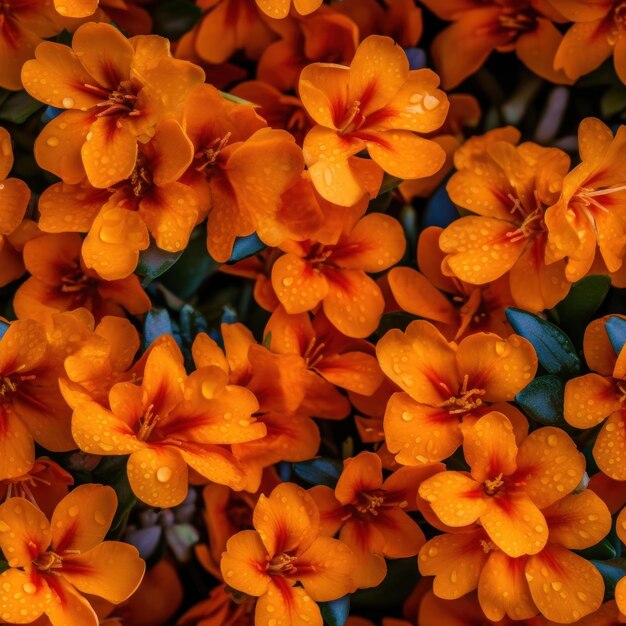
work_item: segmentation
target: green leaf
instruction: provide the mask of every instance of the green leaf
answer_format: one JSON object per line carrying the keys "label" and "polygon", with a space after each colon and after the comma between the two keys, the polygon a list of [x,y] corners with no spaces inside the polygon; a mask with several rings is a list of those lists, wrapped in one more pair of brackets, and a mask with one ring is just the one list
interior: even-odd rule
{"label": "green leaf", "polygon": [[25,91],[22,90],[11,94],[3,101],[0,107],[0,120],[11,122],[17,124],[21,124],[37,111],[46,105],[33,98]]}
{"label": "green leaf", "polygon": [[603,118],[611,118],[626,109],[626,87],[622,85],[614,85],[607,90],[602,96],[600,100],[600,108]]}
{"label": "green leaf", "polygon": [[156,278],[162,275],[174,265],[182,255],[182,251],[174,253],[163,250],[157,247],[152,241],[150,247],[140,253],[137,269],[138,274],[146,278],[142,283],[145,288],[150,283]]}
{"label": "green leaf", "polygon": [[517,395],[515,399],[533,420],[542,424],[552,426],[558,426],[565,423],[563,412],[565,383],[559,376],[550,375],[536,377],[521,391]]}
{"label": "green leaf", "polygon": [[4,572],[5,571],[10,568],[9,567],[8,562],[3,559],[0,559],[0,573]]}
{"label": "green leaf", "polygon": [[253,103],[228,92],[220,91],[220,94],[226,99],[235,103],[239,104],[250,105],[254,105]]}
{"label": "green leaf", "polygon": [[155,4],[153,14],[153,33],[166,37],[171,40],[177,40],[184,34],[191,30],[201,17],[202,11],[200,7],[190,0],[165,0]]}
{"label": "green leaf", "polygon": [[272,338],[272,334],[270,330],[263,338],[262,344],[264,348],[270,349]]}
{"label": "green leaf", "polygon": [[263,250],[267,246],[259,239],[258,234],[254,233],[248,236],[236,238],[228,264],[234,263],[254,255]]}
{"label": "green leaf", "polygon": [[613,349],[618,356],[626,342],[626,320],[616,316],[613,316],[608,319],[605,324],[605,328]]}
{"label": "green leaf", "polygon": [[619,556],[614,544],[607,537],[598,543],[586,549],[577,551],[575,552],[587,560],[599,559],[603,561],[615,558]]}
{"label": "green leaf", "polygon": [[322,616],[325,622],[329,626],[344,626],[348,618],[350,610],[350,596],[346,595],[336,600],[328,602],[322,602],[319,604]]}
{"label": "green leaf", "polygon": [[626,559],[620,558],[605,560],[589,560],[599,571],[605,583],[605,599],[611,599],[614,597],[615,587],[620,579],[626,576]]}
{"label": "green leaf", "polygon": [[383,179],[378,195],[378,197],[398,187],[404,180],[404,179],[393,176],[389,174],[385,173]]}
{"label": "green leaf", "polygon": [[314,485],[324,485],[334,488],[338,480],[343,468],[342,463],[337,460],[329,458],[319,458],[296,463],[293,464],[293,470],[298,477],[307,482]]}
{"label": "green leaf", "polygon": [[506,308],[507,319],[516,333],[528,340],[536,350],[539,362],[548,373],[568,378],[579,374],[581,370],[580,360],[570,339],[561,329],[537,316],[522,310],[514,308]]}
{"label": "green leaf", "polygon": [[611,283],[610,276],[592,275],[584,278],[574,284],[566,298],[556,306],[556,309],[561,325],[573,334],[578,332],[582,333],[595,312],[603,302],[609,290]]}

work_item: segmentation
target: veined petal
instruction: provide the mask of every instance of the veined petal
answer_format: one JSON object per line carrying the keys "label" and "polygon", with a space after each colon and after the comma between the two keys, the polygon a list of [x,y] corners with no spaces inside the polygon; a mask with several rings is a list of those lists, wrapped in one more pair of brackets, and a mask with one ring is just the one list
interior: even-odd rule
{"label": "veined petal", "polygon": [[604,582],[598,570],[589,562],[583,558],[558,545],[550,544],[541,553],[529,557],[526,566],[526,577],[533,600],[541,612],[546,618],[559,623],[572,623],[598,609],[602,603],[604,594]]}
{"label": "veined petal", "polygon": [[300,487],[291,483],[283,483],[274,489],[269,497],[261,495],[254,510],[253,517],[253,525],[259,533],[268,552],[271,556],[285,552],[295,552],[300,555],[311,545],[317,536],[319,529],[319,512],[314,501],[308,493]]}
{"label": "veined petal", "polygon": [[418,565],[422,576],[435,576],[433,583],[433,591],[437,597],[449,600],[458,598],[477,588],[480,574],[489,556],[489,551],[485,549],[486,536],[481,528],[464,533],[454,534],[445,533],[437,536],[430,540],[421,548],[418,559]]}
{"label": "veined petal", "polygon": [[448,458],[462,444],[462,435],[458,417],[450,414],[447,410],[418,403],[405,393],[395,393],[389,398],[384,417],[385,440],[390,451],[396,454],[396,462],[410,466],[422,465]]}
{"label": "veined petal", "polygon": [[10,567],[30,568],[33,560],[49,548],[51,537],[50,525],[45,515],[35,506],[25,498],[15,497],[9,499],[0,505],[0,549],[7,558]]}
{"label": "veined petal", "polygon": [[585,468],[585,460],[570,437],[561,428],[545,427],[534,431],[524,440],[519,449],[517,460],[518,469],[516,475],[525,482],[524,490],[538,507],[542,509],[548,506],[574,490],[582,479]]}
{"label": "veined petal", "polygon": [[[612,521],[610,512],[603,500],[590,489],[586,489],[580,493],[568,495],[542,511],[549,526],[550,541],[572,550],[581,550],[593,546],[604,538],[611,529]],[[619,534],[619,518],[616,525]]]}
{"label": "veined petal", "polygon": [[265,571],[268,561],[268,554],[258,532],[251,530],[245,530],[232,535],[228,540],[220,564],[223,578],[227,585],[251,596],[263,596],[266,592],[271,579]]}
{"label": "veined petal", "polygon": [[99,620],[94,610],[87,600],[81,595],[69,584],[64,581],[62,577],[54,578],[54,584],[50,586],[53,596],[46,609],[45,614],[48,618],[53,626],[98,626]]}
{"label": "veined petal", "polygon": [[11,568],[0,574],[0,606],[2,606],[2,614],[3,622],[15,624],[31,623],[41,616],[49,603],[48,594],[48,586],[41,577],[35,574],[25,572],[15,568]]}
{"label": "veined petal", "polygon": [[335,124],[343,121],[334,117],[337,113],[341,114],[346,107],[348,94],[348,79],[351,71],[345,66],[327,63],[313,63],[304,67],[300,75],[298,90],[299,95],[305,108],[314,121],[324,127],[331,129],[336,129]]}
{"label": "veined petal", "polygon": [[461,527],[470,525],[483,516],[487,510],[488,500],[484,493],[482,486],[464,473],[455,471],[447,471],[435,475],[424,481],[419,489],[419,495],[428,502],[439,519],[445,524],[452,527]]}
{"label": "veined petal", "polygon": [[568,423],[577,428],[590,428],[600,423],[614,412],[619,410],[621,405],[612,379],[592,373],[568,380],[565,387],[564,416]]}
{"label": "veined petal", "polygon": [[372,452],[364,451],[354,457],[344,460],[344,467],[340,477],[335,488],[335,495],[338,501],[342,504],[354,504],[358,502],[359,494],[363,491],[367,491],[381,489],[383,484],[382,469],[382,462],[380,456]]}
{"label": "veined petal", "polygon": [[363,352],[355,351],[332,356],[324,359],[315,367],[326,380],[337,386],[365,396],[370,396],[379,388],[383,381],[384,377],[375,357]]}
{"label": "veined petal", "polygon": [[257,602],[255,612],[255,622],[259,624],[269,624],[271,619],[275,619],[292,626],[323,626],[323,621],[318,604],[312,601],[305,589],[288,585],[283,579],[279,578],[270,583],[266,591]]}
{"label": "veined petal", "polygon": [[349,547],[354,556],[353,573],[353,582],[359,588],[372,588],[380,584],[386,575],[387,567],[385,559],[383,555],[384,539],[377,526],[366,521],[355,519],[348,519],[340,530],[339,540]]}
{"label": "veined petal", "polygon": [[[83,553],[64,558],[62,572],[63,577],[77,589],[83,593],[100,597],[110,602],[117,604],[124,601],[134,593],[142,580],[145,570],[145,564],[135,547],[129,544],[115,541],[106,541]],[[114,571],[110,568],[110,563],[115,563],[120,566]]]}
{"label": "veined petal", "polygon": [[599,468],[610,477],[618,481],[626,480],[626,464],[623,456],[626,445],[626,427],[623,409],[614,413],[610,416],[603,426],[598,435],[593,450],[593,456]]}
{"label": "veined petal", "polygon": [[0,480],[18,477],[27,473],[33,466],[35,459],[35,451],[33,437],[26,425],[20,420],[11,406],[0,402]]}
{"label": "veined petal", "polygon": [[312,309],[328,295],[328,283],[323,273],[306,261],[292,254],[284,254],[273,265],[271,278],[273,287],[279,300],[290,314],[303,313]]}
{"label": "veined petal", "polygon": [[52,548],[59,553],[76,550],[83,552],[90,550],[102,542],[108,531],[116,511],[118,501],[114,490],[108,486],[86,484],[77,487],[72,491],[57,505],[51,519],[52,537]]}
{"label": "veined petal", "polygon": [[0,202],[2,205],[2,211],[0,214],[0,236],[5,235],[11,235],[18,227],[24,218],[30,197],[30,191],[27,185],[22,180],[11,178],[2,181],[0,188]]}

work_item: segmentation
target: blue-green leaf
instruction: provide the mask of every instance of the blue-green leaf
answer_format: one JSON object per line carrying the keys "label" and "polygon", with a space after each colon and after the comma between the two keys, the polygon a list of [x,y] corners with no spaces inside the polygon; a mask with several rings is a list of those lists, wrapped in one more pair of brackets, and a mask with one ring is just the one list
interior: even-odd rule
{"label": "blue-green leaf", "polygon": [[616,316],[613,316],[608,319],[605,324],[605,329],[616,355],[619,355],[626,341],[626,320]]}
{"label": "blue-green leaf", "polygon": [[329,458],[319,458],[296,463],[293,464],[293,470],[298,477],[307,482],[314,485],[324,485],[334,488],[338,480],[343,468],[342,463],[337,460]]}
{"label": "blue-green leaf", "polygon": [[517,395],[515,399],[533,420],[545,425],[556,426],[564,424],[563,410],[565,385],[563,380],[557,376],[551,375],[536,377],[521,391]]}
{"label": "blue-green leaf", "polygon": [[548,373],[568,378],[579,374],[581,369],[580,360],[570,339],[562,330],[553,324],[535,315],[516,308],[507,308],[506,313],[508,320],[515,332],[528,340],[536,350],[539,362]]}
{"label": "blue-green leaf", "polygon": [[143,334],[144,350],[157,338],[165,334],[173,335],[173,330],[172,321],[167,310],[162,308],[154,308],[147,313],[144,323],[144,330]]}
{"label": "blue-green leaf", "polygon": [[263,250],[267,246],[259,239],[258,234],[254,233],[246,237],[241,237],[236,239],[234,244],[232,253],[228,263],[234,263],[254,255]]}
{"label": "blue-green leaf", "polygon": [[444,228],[460,216],[457,209],[450,199],[444,184],[437,189],[427,202],[425,210],[422,216],[422,223],[423,227],[436,226]]}
{"label": "blue-green leaf", "polygon": [[2,339],[2,338],[8,329],[9,328],[9,324],[5,322],[1,321],[0,322],[0,339]]}
{"label": "blue-green leaf", "polygon": [[0,107],[0,120],[11,122],[17,124],[21,124],[26,121],[29,117],[44,106],[44,104],[33,98],[25,91],[19,91],[11,94],[3,101]]}
{"label": "blue-green leaf", "polygon": [[350,596],[346,595],[336,600],[327,602],[322,602],[319,604],[322,616],[325,622],[329,626],[344,626],[349,616],[350,608]]}
{"label": "blue-green leaf", "polygon": [[201,17],[202,13],[200,7],[190,0],[163,0],[155,4],[153,15],[153,33],[166,37],[171,40],[177,40],[184,34],[191,30]]}
{"label": "blue-green leaf", "polygon": [[605,599],[611,599],[614,597],[615,587],[620,579],[626,576],[626,559],[622,558],[617,558],[604,561],[596,560],[592,560],[590,561],[599,571],[605,583]]}
{"label": "blue-green leaf", "polygon": [[140,253],[137,269],[138,274],[145,277],[142,285],[146,286],[156,278],[163,274],[175,264],[182,255],[182,251],[173,253],[158,248],[153,241],[150,247]]}

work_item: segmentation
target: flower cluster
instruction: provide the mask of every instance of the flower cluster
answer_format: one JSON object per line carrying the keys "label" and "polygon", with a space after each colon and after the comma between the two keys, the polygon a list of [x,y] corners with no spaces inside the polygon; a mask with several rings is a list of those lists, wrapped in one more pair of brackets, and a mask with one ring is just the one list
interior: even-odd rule
{"label": "flower cluster", "polygon": [[42,626],[551,626],[614,626],[626,622],[626,442],[626,27],[626,1],[612,0],[3,0],[0,11],[0,623]]}

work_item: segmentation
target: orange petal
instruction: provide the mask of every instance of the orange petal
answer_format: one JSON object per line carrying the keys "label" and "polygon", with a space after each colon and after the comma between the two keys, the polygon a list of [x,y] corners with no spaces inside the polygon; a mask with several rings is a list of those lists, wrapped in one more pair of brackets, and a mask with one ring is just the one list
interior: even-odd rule
{"label": "orange petal", "polygon": [[2,614],[3,622],[15,624],[31,623],[41,616],[49,602],[47,596],[49,592],[46,584],[40,576],[22,571],[11,567],[0,575],[0,601],[2,608]]}
{"label": "orange petal", "polygon": [[433,325],[425,321],[420,320],[410,323],[405,333],[395,329],[387,332],[377,345],[377,354],[381,368],[386,375],[418,402],[436,406],[448,399],[459,387],[455,356],[456,350]]}
{"label": "orange petal", "polygon": [[460,342],[456,357],[459,372],[468,376],[468,389],[476,388],[485,390],[484,401],[491,402],[511,401],[532,379],[537,371],[538,363],[534,348],[527,340],[516,335],[503,339],[492,333],[475,333]]}
{"label": "orange petal", "polygon": [[526,567],[526,577],[533,600],[541,612],[546,618],[559,623],[571,623],[597,610],[602,603],[604,594],[604,582],[599,572],[590,562],[562,547],[552,544],[539,554],[529,557]]}
{"label": "orange petal", "polygon": [[35,452],[33,438],[29,430],[18,417],[12,407],[0,404],[0,480],[14,478],[24,475],[32,468],[35,458]]}
{"label": "orange petal", "polygon": [[[72,46],[83,67],[105,88],[113,90],[117,89],[122,82],[130,79],[130,69],[133,58],[133,48],[127,38],[115,27],[109,24],[89,22],[79,27],[73,35]],[[89,83],[94,84],[92,79]]]}
{"label": "orange petal", "polygon": [[611,54],[612,48],[609,41],[611,24],[610,20],[596,20],[576,23],[571,26],[565,35],[556,53],[554,60],[554,67],[558,70],[563,70],[568,77],[575,80],[599,67]]}
{"label": "orange petal", "polygon": [[574,490],[581,480],[585,469],[585,460],[570,437],[560,428],[546,427],[533,431],[520,446],[517,461],[518,469],[516,475],[525,482],[525,491],[539,508],[543,509]]}
{"label": "orange petal", "polygon": [[379,113],[381,121],[375,124],[375,128],[408,130],[421,133],[429,133],[441,128],[449,109],[448,99],[444,92],[438,89],[440,80],[436,73],[428,69],[410,71],[406,82],[385,108]]}
{"label": "orange petal", "polygon": [[[440,248],[448,254],[446,263],[450,271],[461,280],[474,284],[484,284],[495,280],[506,273],[518,260],[526,244],[524,239],[513,241],[507,234],[515,231],[515,225],[500,220],[483,217],[468,216],[456,220],[443,231],[439,240]],[[487,251],[483,250],[486,245]]]}
{"label": "orange petal", "polygon": [[359,588],[370,588],[378,586],[386,576],[387,566],[383,555],[384,539],[377,526],[366,521],[351,518],[343,525],[338,538],[348,546],[354,555],[353,576],[354,584]]}
{"label": "orange petal", "polygon": [[297,12],[301,15],[307,15],[313,12],[319,8],[324,0],[293,0],[293,4]]}
{"label": "orange petal", "polygon": [[253,517],[253,525],[259,532],[268,552],[271,556],[285,552],[300,554],[312,544],[316,537],[319,530],[319,513],[313,499],[303,488],[291,483],[283,483],[274,489],[269,497],[261,495],[254,510]]}
{"label": "orange petal", "polygon": [[90,231],[83,243],[82,256],[86,267],[93,269],[103,278],[107,280],[118,280],[126,277],[132,273],[136,267],[139,255],[139,251],[147,248],[149,244],[149,238],[147,229],[141,218],[135,211],[129,210],[117,203],[115,198],[104,207],[94,220]]}
{"label": "orange petal", "polygon": [[93,84],[94,80],[81,63],[75,52],[68,46],[51,42],[43,42],[36,50],[35,59],[27,61],[22,68],[22,82],[25,88],[31,96],[47,104],[58,108],[77,109],[86,110],[98,104],[103,98],[92,91],[82,87],[87,84]]}
{"label": "orange petal", "polygon": [[332,356],[324,359],[316,366],[317,371],[327,380],[337,386],[365,396],[371,396],[382,384],[384,377],[376,359],[373,355],[355,351]]}
{"label": "orange petal", "polygon": [[564,416],[568,423],[577,428],[590,428],[597,425],[614,412],[619,410],[621,405],[612,379],[591,373],[567,381],[565,389]]}
{"label": "orange petal", "polygon": [[[619,612],[623,614],[626,610],[626,577],[622,577],[618,582],[615,588],[615,600],[619,609]],[[597,626],[601,626],[600,624]]]}
{"label": "orange petal", "polygon": [[[244,468],[227,449],[221,446],[195,443],[188,441],[180,449],[180,453],[185,461],[191,468],[204,477],[216,483],[226,485],[235,490],[242,490],[246,485],[246,477]],[[253,492],[259,487],[252,488]]]}
{"label": "orange petal", "polygon": [[111,487],[99,485],[87,484],[78,487],[63,498],[56,508],[51,519],[52,535],[52,547],[60,553],[69,550],[76,550],[82,552],[88,551],[102,542],[108,531],[116,511],[118,502],[115,492]]}
{"label": "orange petal", "polygon": [[458,417],[449,414],[446,410],[417,403],[406,393],[395,393],[389,399],[384,417],[385,440],[390,451],[396,454],[396,461],[401,464],[410,466],[421,465],[448,458],[463,443]]}
{"label": "orange petal", "polygon": [[362,41],[351,63],[348,90],[348,102],[360,102],[360,113],[366,117],[386,105],[398,92],[406,81],[409,74],[409,63],[403,48],[395,43],[392,38],[376,35],[371,35]]}
{"label": "orange petal", "polygon": [[421,178],[433,175],[440,170],[446,159],[446,153],[438,143],[418,136],[409,131],[395,129],[369,134],[366,141],[368,151],[372,159],[386,172],[394,176],[404,179],[410,179]]}
{"label": "orange petal", "polygon": [[419,489],[419,495],[428,502],[439,519],[445,524],[452,527],[461,527],[471,525],[487,512],[488,500],[484,495],[482,486],[464,473],[455,471],[447,471],[435,475],[423,482]]}
{"label": "orange petal", "polygon": [[82,160],[88,180],[95,188],[107,188],[123,180],[129,178],[135,167],[138,152],[136,135],[124,124],[118,125],[115,116],[97,118],[91,125],[85,141],[81,148],[81,154]]}
{"label": "orange petal", "polygon": [[348,337],[363,338],[368,336],[376,330],[384,309],[384,300],[379,286],[361,270],[332,270],[328,269],[324,273],[328,286],[328,292],[323,302],[324,313],[331,323],[341,332]]}
{"label": "orange petal", "polygon": [[372,213],[360,219],[348,235],[339,243],[338,248],[332,253],[332,261],[342,268],[357,269],[372,273],[380,272],[397,263],[405,253],[406,241],[403,230],[399,222],[389,216],[378,213]]}
{"label": "orange petal", "polygon": [[[106,541],[81,554],[64,558],[62,573],[63,577],[77,589],[83,593],[100,597],[117,604],[126,600],[135,592],[142,580],[145,570],[145,564],[135,547],[129,544],[116,541]],[[112,561],[120,565],[119,569],[112,571],[109,565]]]}
{"label": "orange petal", "polygon": [[335,120],[335,107],[341,108],[346,106],[348,85],[350,70],[344,66],[328,63],[311,63],[303,68],[299,78],[298,92],[304,107],[315,122],[329,129],[336,129],[335,123],[341,123],[339,119]]}
{"label": "orange petal", "polygon": [[65,17],[76,18],[81,18],[90,16],[94,14],[98,7],[98,0],[54,0],[55,8],[57,12]]}
{"label": "orange petal", "polygon": [[480,574],[488,558],[488,553],[483,546],[486,535],[479,529],[467,533],[451,534],[441,534],[428,541],[420,550],[418,561],[420,571],[423,576],[435,576],[433,583],[433,590],[436,596],[448,600],[458,598],[477,588]]}
{"label": "orange petal", "polygon": [[288,312],[292,314],[302,313],[313,309],[322,300],[328,295],[328,284],[326,278],[320,271],[304,260],[292,254],[287,254],[278,258],[272,268],[272,285],[278,298]]}
{"label": "orange petal", "polygon": [[379,516],[376,521],[377,528],[382,535],[384,540],[384,555],[389,558],[405,558],[417,555],[425,540],[424,534],[416,521],[411,518],[405,511],[399,507],[384,511]]}
{"label": "orange petal", "polygon": [[335,489],[335,495],[338,501],[342,504],[354,504],[358,502],[360,492],[381,489],[383,484],[382,471],[382,463],[380,457],[376,454],[364,451],[355,456],[344,461],[344,467]]}
{"label": "orange petal", "polygon": [[271,579],[264,571],[267,561],[268,554],[258,532],[251,530],[245,530],[232,535],[228,540],[220,564],[223,578],[230,587],[252,596],[263,596],[266,592]]}
{"label": "orange petal", "polygon": [[2,181],[0,189],[0,202],[2,205],[2,212],[0,215],[0,236],[5,235],[9,235],[14,232],[23,220],[30,197],[30,191],[27,185],[23,181],[11,178]]}
{"label": "orange petal", "polygon": [[314,601],[329,601],[334,600],[354,591],[356,587],[353,581],[353,573],[356,565],[354,556],[348,546],[336,539],[321,536],[317,538],[303,553],[298,556],[297,562],[298,572],[294,575]]}
{"label": "orange petal", "polygon": [[269,624],[272,619],[278,619],[277,623],[289,624],[293,626],[323,626],[323,620],[318,605],[314,602],[303,588],[289,586],[279,578],[275,582],[271,582],[266,593],[261,596],[257,602],[255,612],[255,623],[262,624]]}
{"label": "orange petal", "polygon": [[538,611],[531,597],[525,575],[526,558],[514,559],[499,551],[492,551],[483,569],[478,586],[478,596],[481,607],[487,617],[494,622],[500,622],[506,615],[515,620],[524,620],[534,617]]}
{"label": "orange petal", "polygon": [[62,577],[55,578],[56,585],[51,585],[52,599],[44,612],[52,624],[62,624],[65,626],[98,626],[99,620],[94,610],[87,600],[82,596],[70,585],[65,582]]}
{"label": "orange petal", "polygon": [[458,314],[454,306],[423,274],[409,267],[393,267],[386,276],[394,298],[402,310],[417,316],[451,325],[456,322]]}
{"label": "orange petal", "polygon": [[20,320],[10,324],[0,341],[0,373],[4,376],[19,372],[28,372],[43,364],[47,348],[47,340],[44,328],[40,323],[33,320]]}
{"label": "orange petal", "polygon": [[509,556],[514,557],[519,557],[526,554],[537,554],[545,545],[548,538],[548,529],[546,521],[542,513],[525,493],[510,493],[497,498],[487,498],[488,508],[480,517],[480,522],[494,544]]}
{"label": "orange petal", "polygon": [[14,160],[10,133],[4,128],[0,126],[0,180],[6,179],[13,166]]}
{"label": "orange petal", "polygon": [[223,351],[213,339],[207,333],[199,333],[195,338],[192,347],[192,355],[196,368],[211,366],[219,367],[224,373],[229,373],[228,363]]}
{"label": "orange petal", "polygon": [[623,456],[626,445],[626,426],[623,415],[621,411],[617,411],[610,416],[603,426],[598,435],[593,450],[593,456],[599,468],[609,477],[619,481],[626,480],[626,467]]}
{"label": "orange petal", "polygon": [[[577,494],[571,494],[560,500],[543,510],[550,532],[550,541],[572,550],[581,550],[593,546],[604,538],[610,530],[612,525],[611,514],[603,500],[591,490],[587,489]],[[615,527],[620,533],[619,518]]]}
{"label": "orange petal", "polygon": [[483,416],[472,426],[463,429],[463,449],[465,458],[471,469],[472,476],[477,482],[482,482],[500,475],[508,476],[516,470],[516,458],[518,450],[512,425],[506,416],[497,412],[490,412]]}
{"label": "orange petal", "polygon": [[23,497],[12,497],[0,505],[0,548],[7,558],[10,567],[30,568],[33,560],[49,548],[51,538],[50,525],[45,515],[34,505]]}

